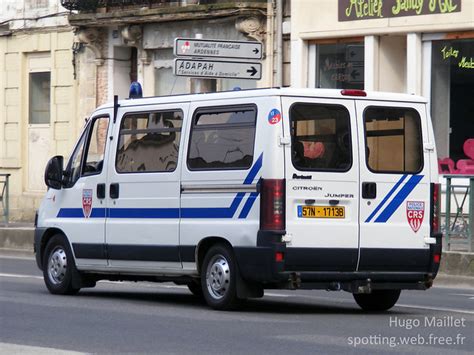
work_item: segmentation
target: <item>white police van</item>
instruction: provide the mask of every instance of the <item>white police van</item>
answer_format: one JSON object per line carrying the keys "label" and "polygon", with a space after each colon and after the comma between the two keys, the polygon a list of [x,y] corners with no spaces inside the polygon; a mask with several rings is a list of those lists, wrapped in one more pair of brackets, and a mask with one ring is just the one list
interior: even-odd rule
{"label": "white police van", "polygon": [[265,288],[348,290],[364,310],[379,311],[389,309],[397,302],[401,289],[428,289],[431,285],[439,267],[441,244],[438,221],[439,188],[434,137],[425,99],[416,96],[348,90],[286,89],[247,90],[217,93],[129,99],[99,107],[88,121],[64,169],[62,156],[53,157],[46,168],[45,179],[49,189],[39,209],[35,237],[36,258],[50,292],[56,294],[74,294],[84,287],[93,287],[98,280],[170,281],[187,285],[194,294],[203,296],[214,309],[229,309],[246,297],[261,297]]}

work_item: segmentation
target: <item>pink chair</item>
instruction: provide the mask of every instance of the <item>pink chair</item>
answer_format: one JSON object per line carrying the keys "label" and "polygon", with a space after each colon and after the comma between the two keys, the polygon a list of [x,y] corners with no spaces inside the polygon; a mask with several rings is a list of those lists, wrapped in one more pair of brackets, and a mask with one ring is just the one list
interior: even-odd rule
{"label": "pink chair", "polygon": [[438,163],[439,173],[442,174],[457,174],[458,172],[457,168],[456,170],[454,161],[450,158],[444,158],[442,159],[438,159]]}
{"label": "pink chair", "polygon": [[463,149],[466,156],[473,160],[474,160],[474,138],[470,138],[465,141],[463,145]]}
{"label": "pink chair", "polygon": [[466,140],[463,145],[463,150],[466,156],[470,158],[471,159],[462,159],[458,160],[457,164],[457,168],[460,174],[469,175],[474,175],[474,139],[471,138]]}

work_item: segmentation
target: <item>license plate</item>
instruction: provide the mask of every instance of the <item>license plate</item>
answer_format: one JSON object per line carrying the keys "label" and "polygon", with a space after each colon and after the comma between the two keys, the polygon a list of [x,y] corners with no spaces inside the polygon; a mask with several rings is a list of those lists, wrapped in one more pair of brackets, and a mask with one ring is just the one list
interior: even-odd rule
{"label": "license plate", "polygon": [[298,206],[298,217],[303,218],[332,218],[345,219],[345,207],[339,206]]}

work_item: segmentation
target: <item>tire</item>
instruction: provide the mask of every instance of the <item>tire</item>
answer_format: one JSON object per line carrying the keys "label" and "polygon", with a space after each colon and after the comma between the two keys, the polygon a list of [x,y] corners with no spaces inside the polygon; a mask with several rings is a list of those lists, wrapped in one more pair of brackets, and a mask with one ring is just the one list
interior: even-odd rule
{"label": "tire", "polygon": [[378,312],[385,311],[391,308],[395,305],[399,298],[401,290],[376,290],[369,294],[352,294],[357,304],[365,311],[374,312]]}
{"label": "tire", "polygon": [[219,310],[227,310],[235,308],[238,303],[236,288],[237,270],[235,260],[232,252],[230,248],[222,244],[217,244],[209,249],[205,256],[201,270],[201,280],[203,296],[209,306],[214,309]]}
{"label": "tire", "polygon": [[50,293],[55,294],[72,295],[77,293],[81,289],[73,287],[73,272],[77,273],[73,257],[69,245],[64,236],[57,234],[50,239],[46,246],[43,258],[43,273],[44,281]]}
{"label": "tire", "polygon": [[203,297],[203,293],[201,284],[200,280],[194,280],[187,284],[188,288],[193,295],[197,297],[202,298]]}

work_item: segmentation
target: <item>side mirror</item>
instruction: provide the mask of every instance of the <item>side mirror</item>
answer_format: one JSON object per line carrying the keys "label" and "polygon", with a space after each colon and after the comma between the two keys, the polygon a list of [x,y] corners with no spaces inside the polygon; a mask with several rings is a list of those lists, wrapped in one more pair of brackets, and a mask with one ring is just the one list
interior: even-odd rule
{"label": "side mirror", "polygon": [[47,164],[45,172],[45,184],[49,187],[55,189],[60,190],[62,186],[63,176],[63,160],[64,160],[63,156],[56,156],[51,158]]}

